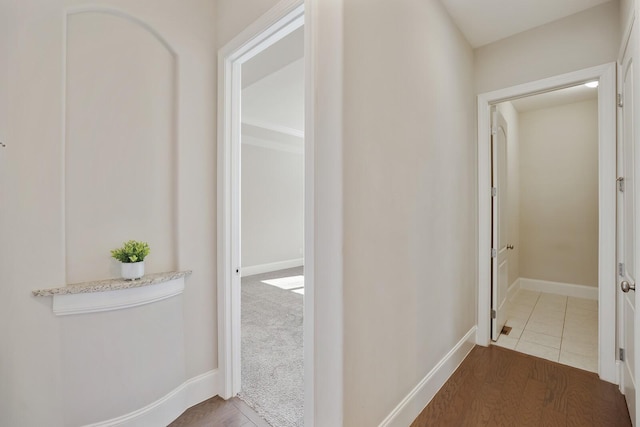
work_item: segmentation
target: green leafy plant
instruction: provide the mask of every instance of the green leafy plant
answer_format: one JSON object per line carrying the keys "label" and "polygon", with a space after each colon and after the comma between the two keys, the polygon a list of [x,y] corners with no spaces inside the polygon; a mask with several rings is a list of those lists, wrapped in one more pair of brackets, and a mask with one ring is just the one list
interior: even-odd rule
{"label": "green leafy plant", "polygon": [[133,240],[131,240],[124,243],[123,247],[117,249],[111,250],[111,256],[117,260],[123,263],[134,263],[144,261],[145,257],[149,254],[150,250],[149,245],[145,242],[140,242]]}

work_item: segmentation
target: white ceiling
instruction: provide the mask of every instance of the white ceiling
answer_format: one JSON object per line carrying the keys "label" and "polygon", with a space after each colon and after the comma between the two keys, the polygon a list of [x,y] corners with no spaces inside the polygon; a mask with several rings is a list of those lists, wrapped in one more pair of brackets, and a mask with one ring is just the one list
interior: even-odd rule
{"label": "white ceiling", "polygon": [[[300,145],[304,134],[304,29],[301,27],[277,42],[242,65],[242,113],[243,135],[269,140],[277,139],[282,143],[290,144],[289,137],[293,137],[293,141]],[[260,129],[260,135],[256,134]]]}
{"label": "white ceiling", "polygon": [[476,48],[513,35],[571,15],[607,2],[611,0],[440,0],[443,4],[472,47]]}
{"label": "white ceiling", "polygon": [[548,108],[593,99],[597,99],[598,88],[589,88],[583,85],[580,85],[572,87],[558,90],[541,94],[526,97],[511,101],[515,109],[520,113],[544,108]]}

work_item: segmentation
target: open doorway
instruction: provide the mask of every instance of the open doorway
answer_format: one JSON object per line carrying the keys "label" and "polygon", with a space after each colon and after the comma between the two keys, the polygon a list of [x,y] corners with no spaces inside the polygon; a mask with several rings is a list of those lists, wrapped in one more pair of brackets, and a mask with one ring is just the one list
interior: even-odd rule
{"label": "open doorway", "polygon": [[249,403],[248,410],[254,418],[258,414],[272,426],[300,426],[313,416],[314,381],[313,358],[314,320],[312,315],[314,304],[313,282],[314,260],[312,255],[305,263],[304,254],[312,254],[314,249],[314,160],[313,139],[304,137],[306,128],[313,128],[310,80],[303,73],[311,69],[306,52],[310,47],[303,0],[280,2],[219,51],[218,218],[218,361],[220,376],[220,397],[234,400],[241,407],[247,407],[237,396]]}
{"label": "open doorway", "polygon": [[492,223],[497,281],[496,294],[500,294],[496,318],[493,322],[492,340],[497,345],[592,372],[598,372],[598,207],[598,80],[500,103],[494,106],[493,153],[492,161],[495,210]]}
{"label": "open doorway", "polygon": [[242,81],[240,179],[241,293],[241,387],[238,396],[274,427],[294,427],[304,425],[303,334],[304,262],[303,251],[304,197],[304,28],[300,27],[242,64]]}
{"label": "open doorway", "polygon": [[[492,211],[496,210],[492,174],[492,138],[491,108],[498,104],[537,94],[546,93],[595,81],[599,81],[597,104],[597,132],[598,148],[597,167],[598,203],[597,305],[598,351],[597,372],[601,379],[618,384],[618,361],[616,349],[616,144],[616,65],[612,63],[478,95],[478,183],[479,187],[478,206],[479,227],[478,232],[478,320],[477,343],[486,346],[492,342],[492,332],[500,332],[500,328],[495,319],[505,319],[498,312],[508,299],[508,271],[498,275],[497,254],[501,248],[493,247],[494,243],[515,248],[515,244],[504,240],[500,242],[492,232]],[[574,294],[573,287],[564,287],[565,296],[581,297],[585,294]],[[518,248],[522,248],[522,234]],[[500,283],[492,278],[503,278]],[[537,303],[537,298],[531,312]]]}

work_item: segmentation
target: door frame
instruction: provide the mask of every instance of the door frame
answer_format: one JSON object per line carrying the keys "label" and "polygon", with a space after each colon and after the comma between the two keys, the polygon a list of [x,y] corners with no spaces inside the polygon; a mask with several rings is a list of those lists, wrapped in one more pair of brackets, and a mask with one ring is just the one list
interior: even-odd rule
{"label": "door frame", "polygon": [[231,178],[233,127],[240,92],[236,87],[239,75],[233,73],[233,65],[241,51],[257,44],[268,30],[287,14],[304,5],[305,82],[304,197],[304,253],[305,257],[304,340],[304,415],[305,427],[317,425],[342,425],[344,414],[344,373],[343,254],[343,175],[342,171],[343,135],[342,109],[343,99],[343,14],[342,1],[321,2],[314,0],[282,0],[218,51],[218,86],[217,243],[218,371],[220,378],[218,393],[223,398],[232,398],[233,370],[233,352],[232,325],[233,311],[231,279],[233,270],[231,262]]}
{"label": "door frame", "polygon": [[598,352],[599,356],[598,373],[601,379],[615,384],[619,384],[616,348],[616,161],[616,62],[606,64],[481,94],[477,97],[478,115],[478,254],[477,334],[476,341],[478,345],[486,346],[490,345],[491,269],[491,173],[490,144],[490,107],[495,104],[527,96],[564,88],[599,79],[598,93],[599,209],[599,253],[598,260],[599,330]]}
{"label": "door frame", "polygon": [[[233,398],[241,390],[241,288],[240,214],[241,134],[241,65],[302,26],[308,18],[304,0],[283,0],[218,51],[218,144],[217,229],[217,256],[218,278],[217,286],[218,328],[218,368],[220,375],[219,395],[225,399]],[[314,302],[313,281],[307,271],[313,271],[314,232],[309,232],[309,225],[314,223],[311,214],[314,204],[314,191],[308,184],[312,180],[313,169],[307,168],[307,162],[313,161],[312,139],[305,136],[304,203],[305,290],[304,311],[305,421],[310,410],[313,414],[313,369],[308,370],[306,365],[314,363],[307,349],[313,349],[313,316],[307,315]],[[307,74],[305,81],[305,126],[313,119],[308,112],[314,112],[309,107],[312,81]],[[305,27],[305,55],[310,56],[307,31]],[[305,75],[310,64],[305,58]]]}

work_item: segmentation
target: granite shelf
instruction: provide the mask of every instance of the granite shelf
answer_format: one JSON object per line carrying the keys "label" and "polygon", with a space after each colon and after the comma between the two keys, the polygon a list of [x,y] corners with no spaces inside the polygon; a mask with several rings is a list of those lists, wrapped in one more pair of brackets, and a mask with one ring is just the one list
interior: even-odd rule
{"label": "granite shelf", "polygon": [[32,291],[33,295],[39,297],[94,293],[105,292],[144,287],[163,283],[189,276],[193,272],[189,270],[178,271],[148,274],[139,279],[134,280],[114,279],[98,280],[66,285],[58,288],[40,289]]}

